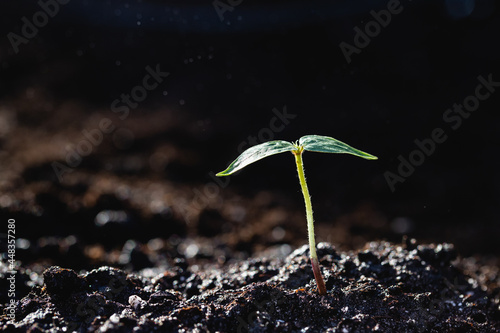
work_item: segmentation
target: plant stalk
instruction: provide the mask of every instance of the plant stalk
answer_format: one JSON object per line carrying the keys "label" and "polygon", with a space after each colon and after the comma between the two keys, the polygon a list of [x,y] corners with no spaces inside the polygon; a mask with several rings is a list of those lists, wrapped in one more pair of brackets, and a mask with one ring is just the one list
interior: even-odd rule
{"label": "plant stalk", "polygon": [[316,249],[314,226],[314,222],[312,206],[311,200],[308,189],[304,172],[302,157],[303,148],[299,147],[297,151],[293,151],[297,167],[297,171],[305,203],[307,223],[308,229],[308,234],[310,253],[310,257],[314,275],[318,287],[318,291],[320,295],[324,295],[327,293],[323,277],[320,268],[317,256]]}

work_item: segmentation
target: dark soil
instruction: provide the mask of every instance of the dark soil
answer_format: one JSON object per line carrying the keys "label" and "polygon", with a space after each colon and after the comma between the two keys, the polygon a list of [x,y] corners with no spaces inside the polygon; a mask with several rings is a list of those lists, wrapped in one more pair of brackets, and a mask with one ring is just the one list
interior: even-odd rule
{"label": "dark soil", "polygon": [[34,285],[32,291],[16,304],[16,321],[2,319],[0,328],[7,331],[32,332],[74,330],[81,332],[178,332],[185,331],[208,332],[419,332],[496,332],[500,329],[499,286],[490,284],[498,278],[494,267],[480,266],[463,259],[456,259],[456,252],[450,244],[417,245],[414,240],[407,240],[405,244],[393,244],[385,242],[369,242],[363,250],[356,252],[340,252],[327,243],[319,243],[318,250],[328,292],[326,296],[318,296],[309,262],[307,246],[300,247],[284,259],[255,258],[227,265],[190,265],[183,257],[170,260],[162,268],[146,269],[132,273],[106,266],[79,274],[69,269],[53,266],[43,271],[43,284],[40,274],[21,268],[17,276],[26,285]]}

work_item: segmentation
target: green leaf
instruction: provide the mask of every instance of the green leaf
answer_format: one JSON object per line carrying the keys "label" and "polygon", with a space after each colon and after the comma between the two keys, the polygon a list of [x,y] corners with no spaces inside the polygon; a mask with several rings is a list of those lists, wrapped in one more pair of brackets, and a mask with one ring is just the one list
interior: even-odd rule
{"label": "green leaf", "polygon": [[299,143],[300,146],[303,146],[304,150],[308,151],[330,153],[343,153],[350,154],[367,159],[374,160],[378,159],[377,157],[352,147],[343,142],[342,142],[331,137],[316,135],[308,135],[300,138]]}
{"label": "green leaf", "polygon": [[292,143],[285,141],[280,140],[276,140],[263,143],[252,147],[246,150],[235,160],[229,165],[227,169],[223,171],[216,174],[216,176],[228,176],[250,164],[269,156],[284,152],[296,150],[296,147]]}

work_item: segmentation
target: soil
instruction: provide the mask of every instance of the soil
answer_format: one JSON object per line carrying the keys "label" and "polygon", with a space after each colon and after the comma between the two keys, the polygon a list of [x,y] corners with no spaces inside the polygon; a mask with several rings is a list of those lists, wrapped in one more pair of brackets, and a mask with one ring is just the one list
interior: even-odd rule
{"label": "soil", "polygon": [[[134,117],[129,123],[139,144],[123,151],[115,148],[112,140],[104,140],[92,155],[59,182],[51,165],[60,132],[47,135],[47,128],[61,128],[63,113],[48,114],[42,126],[32,127],[21,112],[3,114],[10,133],[4,140],[5,157],[2,172],[4,193],[0,198],[2,220],[14,219],[17,233],[15,319],[9,318],[9,268],[4,261],[1,268],[0,302],[2,306],[1,330],[14,332],[71,331],[127,332],[132,331],[281,332],[497,332],[500,328],[500,279],[498,263],[493,256],[460,257],[452,244],[425,244],[406,237],[401,244],[377,241],[381,236],[398,237],[385,216],[370,203],[361,204],[334,224],[316,223],[319,240],[332,239],[318,244],[318,253],[328,292],[326,296],[318,296],[305,242],[306,228],[301,203],[297,206],[289,194],[270,189],[254,192],[238,191],[222,183],[213,194],[213,179],[203,185],[186,181],[203,152],[188,149],[177,130],[186,127],[178,114],[161,113],[144,119]],[[153,137],[164,131],[177,133],[166,140]],[[167,125],[155,125],[159,116],[169,118]],[[86,114],[72,113],[85,122]],[[71,129],[66,131],[77,137],[79,133]]]}
{"label": "soil", "polygon": [[[31,292],[16,304],[16,321],[1,320],[2,330],[15,332],[66,331],[91,332],[179,332],[186,331],[209,332],[481,332],[497,332],[500,328],[499,287],[486,284],[497,273],[462,259],[456,259],[456,250],[449,244],[418,245],[414,240],[407,240],[405,244],[392,244],[385,242],[370,242],[363,250],[356,252],[339,252],[329,243],[318,244],[318,253],[325,277],[328,293],[325,297],[317,294],[306,246],[302,246],[283,259],[254,258],[229,265],[190,265],[185,258],[178,257],[154,268],[148,268],[132,273],[106,266],[79,274],[70,269],[52,266],[40,274],[22,268],[16,277],[32,287]],[[162,249],[154,253],[159,257],[168,257],[168,251]]]}

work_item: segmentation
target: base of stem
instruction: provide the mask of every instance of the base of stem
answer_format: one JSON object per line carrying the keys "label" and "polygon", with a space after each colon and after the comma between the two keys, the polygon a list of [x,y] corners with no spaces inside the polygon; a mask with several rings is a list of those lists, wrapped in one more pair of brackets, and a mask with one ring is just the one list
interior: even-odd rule
{"label": "base of stem", "polygon": [[321,295],[326,295],[327,293],[326,288],[322,274],[320,268],[319,263],[317,258],[311,258],[310,257],[314,275],[317,285],[318,289],[318,293]]}

